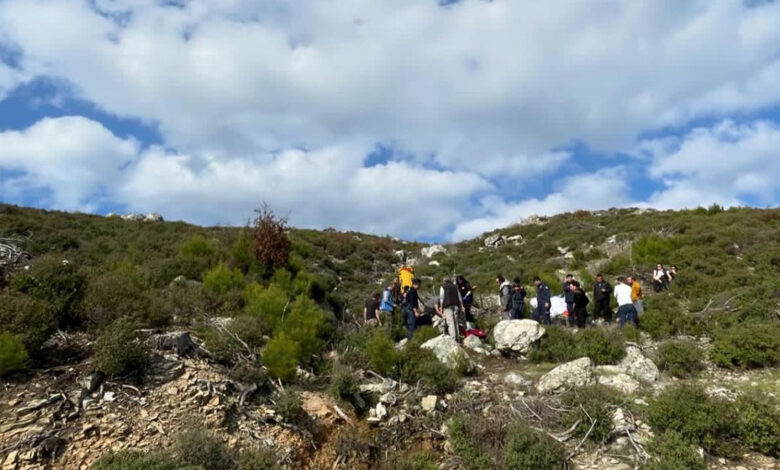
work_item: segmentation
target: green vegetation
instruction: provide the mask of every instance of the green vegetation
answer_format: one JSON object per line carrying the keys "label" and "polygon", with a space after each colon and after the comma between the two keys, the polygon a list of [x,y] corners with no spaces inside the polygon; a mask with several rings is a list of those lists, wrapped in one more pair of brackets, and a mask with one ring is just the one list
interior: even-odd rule
{"label": "green vegetation", "polygon": [[575,334],[570,330],[560,326],[553,326],[546,329],[547,335],[541,339],[539,343],[528,355],[529,359],[535,362],[542,362],[563,363],[585,356],[589,357],[598,365],[616,364],[626,355],[624,346],[625,340],[621,331],[613,329],[591,328],[580,330]]}
{"label": "green vegetation", "polygon": [[609,388],[601,386],[588,386],[568,393],[564,398],[565,401],[573,411],[567,417],[567,424],[572,425],[579,420],[579,423],[575,429],[575,435],[583,438],[587,435],[590,440],[600,444],[606,442],[612,432],[612,414],[616,404],[621,403],[618,394]]}
{"label": "green vegetation", "polygon": [[110,376],[141,375],[146,365],[148,353],[146,346],[140,341],[136,332],[134,323],[129,318],[120,318],[104,329],[97,339],[94,346],[95,365],[96,369]]}
{"label": "green vegetation", "polygon": [[235,458],[232,452],[217,435],[201,426],[192,424],[179,435],[174,443],[173,450],[179,461],[186,465],[213,470],[233,470],[236,466]]}
{"label": "green vegetation", "polygon": [[113,453],[109,453],[103,456],[91,466],[91,470],[201,470],[203,467],[188,465],[182,463],[172,456],[161,452],[151,452],[130,450]]}
{"label": "green vegetation", "polygon": [[0,377],[17,370],[23,369],[28,356],[23,344],[18,338],[9,332],[2,332],[0,335]]}
{"label": "green vegetation", "polygon": [[652,458],[648,463],[641,467],[644,470],[676,470],[680,469],[701,470],[706,470],[707,466],[703,459],[699,454],[697,446],[685,439],[677,431],[667,431],[662,434],[655,436],[651,442],[649,448]]}
{"label": "green vegetation", "polygon": [[687,378],[696,376],[704,367],[704,355],[702,350],[695,344],[685,341],[668,341],[661,344],[658,350],[658,357],[657,364],[661,370],[670,374],[671,376],[679,378]]}
{"label": "green vegetation", "polygon": [[508,438],[503,451],[503,463],[507,469],[516,470],[526,469],[555,470],[563,468],[566,460],[563,445],[544,434],[534,431],[523,425],[515,425],[508,433]]}
{"label": "green vegetation", "polygon": [[770,323],[756,322],[747,324],[740,324],[728,329],[720,330],[716,332],[712,350],[710,356],[713,362],[720,366],[733,369],[737,368],[748,369],[780,365],[780,323],[776,322]]}

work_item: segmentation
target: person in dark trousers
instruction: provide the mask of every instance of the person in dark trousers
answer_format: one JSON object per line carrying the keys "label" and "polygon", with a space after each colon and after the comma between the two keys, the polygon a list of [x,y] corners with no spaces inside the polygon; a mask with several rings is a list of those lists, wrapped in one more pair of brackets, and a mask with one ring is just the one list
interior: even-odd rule
{"label": "person in dark trousers", "polygon": [[496,282],[499,286],[498,296],[502,319],[508,319],[510,315],[511,305],[512,287],[510,283],[505,279],[503,275],[499,274],[496,277]]}
{"label": "person in dark trousers", "polygon": [[537,276],[534,280],[537,292],[537,306],[532,315],[532,319],[544,324],[549,325],[551,324],[550,314],[551,300],[551,292],[548,285]]}
{"label": "person in dark trousers", "polygon": [[402,291],[400,280],[396,277],[393,281],[391,288],[395,306],[399,306],[402,305],[403,297],[406,293]]}
{"label": "person in dark trousers", "polygon": [[570,317],[572,317],[574,307],[573,302],[574,295],[571,289],[571,285],[574,280],[573,274],[567,274],[563,283],[562,282],[562,287],[564,294],[564,298]]}
{"label": "person in dark trousers", "polygon": [[364,325],[369,326],[381,326],[381,321],[379,312],[380,310],[380,296],[377,292],[370,297],[366,300],[364,308]]}
{"label": "person in dark trousers", "polygon": [[619,277],[617,280],[618,282],[614,290],[614,295],[616,298],[618,305],[618,312],[619,322],[621,329],[628,321],[636,328],[638,328],[637,319],[637,312],[632,299],[632,289],[631,285],[625,277]]}
{"label": "person in dark trousers", "polygon": [[526,293],[519,277],[516,277],[513,282],[513,291],[511,301],[512,307],[510,313],[510,319],[522,319],[524,315]]}
{"label": "person in dark trousers", "polygon": [[407,329],[407,339],[411,340],[417,325],[417,318],[421,316],[419,295],[418,290],[420,286],[420,279],[414,279],[411,286],[406,293],[403,306],[404,318]]}
{"label": "person in dark trousers", "polygon": [[456,276],[456,283],[463,303],[465,318],[466,322],[475,323],[475,319],[471,311],[474,299],[472,286],[462,275]]}
{"label": "person in dark trousers", "polygon": [[573,293],[573,308],[574,318],[573,318],[575,325],[579,328],[585,328],[587,323],[587,305],[589,304],[589,300],[578,281],[572,281],[570,287]]}
{"label": "person in dark trousers", "polygon": [[439,315],[444,319],[446,328],[446,334],[453,337],[456,342],[460,343],[460,335],[459,320],[460,312],[464,310],[462,300],[458,289],[451,279],[445,279],[440,289],[438,309]]}
{"label": "person in dark trousers", "polygon": [[610,308],[610,300],[613,289],[609,282],[604,279],[603,275],[600,272],[596,277],[593,290],[594,307],[593,312],[594,319],[600,317],[609,323],[612,321],[612,315],[613,313]]}

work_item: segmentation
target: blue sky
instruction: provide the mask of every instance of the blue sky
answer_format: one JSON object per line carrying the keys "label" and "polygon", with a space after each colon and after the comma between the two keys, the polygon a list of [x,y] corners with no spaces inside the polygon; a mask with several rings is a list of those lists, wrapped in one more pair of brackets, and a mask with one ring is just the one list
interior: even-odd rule
{"label": "blue sky", "polygon": [[672,209],[714,204],[777,206],[780,192],[780,104],[780,6],[777,2],[609,0],[595,8],[562,0],[545,3],[467,0],[451,2],[313,0],[305,4],[280,1],[216,0],[166,2],[157,0],[0,0],[0,202],[84,212],[151,212],[200,224],[242,224],[263,201],[287,215],[295,226],[334,227],[429,241],[461,240],[536,214],[630,206]]}

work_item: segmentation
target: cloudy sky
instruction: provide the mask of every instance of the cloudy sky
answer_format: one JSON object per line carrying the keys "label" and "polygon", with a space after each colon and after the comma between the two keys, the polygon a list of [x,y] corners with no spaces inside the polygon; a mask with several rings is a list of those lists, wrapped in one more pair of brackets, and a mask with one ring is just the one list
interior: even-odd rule
{"label": "cloudy sky", "polygon": [[0,202],[86,212],[153,212],[201,224],[242,224],[263,201],[301,227],[352,229],[421,240],[462,240],[531,215],[623,206],[678,208],[712,204],[777,206],[780,191],[780,2],[753,0],[620,0],[523,2],[504,0],[305,0],[0,0]]}

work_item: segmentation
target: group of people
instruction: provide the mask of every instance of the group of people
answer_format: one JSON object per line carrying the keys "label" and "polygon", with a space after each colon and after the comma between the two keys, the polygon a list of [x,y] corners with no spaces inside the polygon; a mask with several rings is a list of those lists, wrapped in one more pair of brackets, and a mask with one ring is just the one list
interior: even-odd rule
{"label": "group of people", "polygon": [[[474,300],[473,286],[462,276],[457,276],[454,281],[446,277],[440,287],[438,296],[423,302],[419,292],[421,279],[410,277],[406,286],[397,278],[380,293],[376,293],[366,300],[364,311],[364,323],[368,325],[382,325],[382,318],[391,318],[396,309],[400,308],[403,324],[407,330],[407,337],[411,339],[416,329],[425,325],[431,325],[436,317],[442,318],[445,332],[460,341],[462,329],[474,328],[475,320],[472,311]],[[582,284],[571,274],[567,274],[562,284],[563,296],[566,308],[564,317],[569,325],[585,328],[588,322],[588,306],[592,303],[592,315],[608,323],[612,323],[614,313],[611,306],[612,297],[616,298],[618,320],[621,327],[628,323],[638,327],[638,319],[644,312],[642,285],[635,276],[621,276],[616,279],[617,283],[614,287],[599,272],[592,287],[592,297],[588,296]],[[526,317],[526,290],[520,278],[516,276],[511,283],[499,273],[495,279],[498,289],[498,298],[503,319],[522,319]],[[533,281],[536,291],[536,304],[530,315],[531,319],[547,325],[551,324],[552,293],[548,284],[539,277],[535,277]],[[653,273],[653,285],[656,292],[666,289],[677,273],[676,265],[666,269],[659,263]]]}

